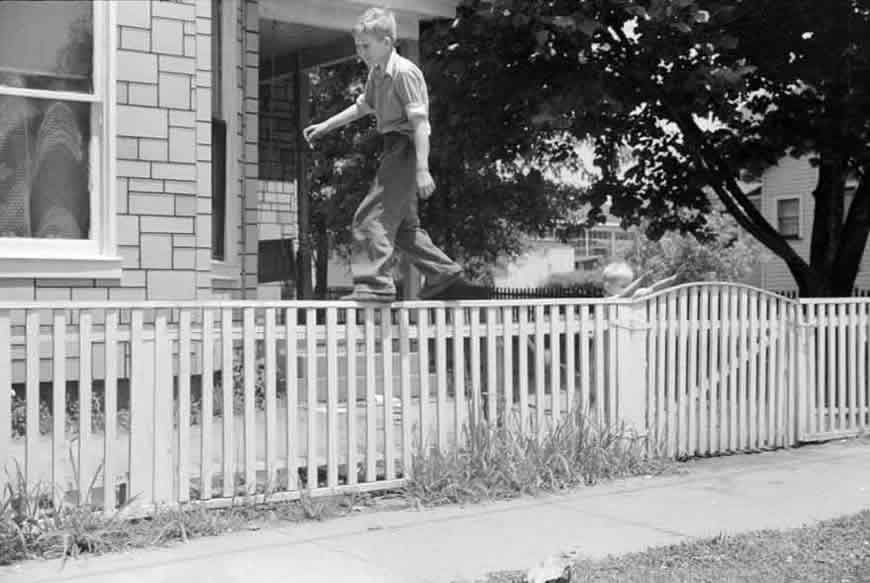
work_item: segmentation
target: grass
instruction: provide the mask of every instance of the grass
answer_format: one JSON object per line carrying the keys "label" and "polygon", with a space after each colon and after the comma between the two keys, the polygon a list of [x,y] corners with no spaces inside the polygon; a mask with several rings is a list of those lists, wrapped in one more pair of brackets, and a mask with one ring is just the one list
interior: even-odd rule
{"label": "grass", "polygon": [[36,558],[76,557],[82,554],[99,554],[155,546],[233,531],[257,529],[309,520],[322,520],[355,512],[503,499],[597,483],[602,480],[632,475],[658,473],[674,465],[646,457],[644,443],[590,421],[579,410],[545,434],[540,441],[523,435],[508,423],[495,426],[482,423],[467,432],[467,448],[451,453],[418,454],[413,461],[413,476],[401,490],[314,498],[304,492],[298,501],[235,506],[212,510],[197,506],[161,510],[146,519],[128,520],[119,517],[130,500],[112,517],[98,512],[87,497],[79,503],[58,503],[59,496],[45,485],[28,486],[20,469],[0,497],[0,565]]}
{"label": "grass", "polygon": [[629,437],[623,428],[611,429],[590,419],[582,410],[576,410],[539,439],[519,431],[510,424],[491,425],[482,423],[466,432],[467,449],[443,454],[436,450],[427,456],[418,455],[414,459],[411,478],[406,487],[406,496],[425,505],[433,505],[505,499],[592,485],[604,480],[637,475],[659,474],[675,467],[673,463],[647,456],[645,441]]}
{"label": "grass", "polygon": [[[675,545],[654,548],[641,553],[627,554],[594,561],[586,560],[576,562],[572,567],[571,583],[717,583],[721,582],[796,583],[818,583],[825,582],[854,583],[870,581],[870,509],[857,514],[826,521],[796,529],[759,531],[730,536],[726,535]],[[525,581],[525,572],[504,572],[493,574],[477,583],[519,583]]]}

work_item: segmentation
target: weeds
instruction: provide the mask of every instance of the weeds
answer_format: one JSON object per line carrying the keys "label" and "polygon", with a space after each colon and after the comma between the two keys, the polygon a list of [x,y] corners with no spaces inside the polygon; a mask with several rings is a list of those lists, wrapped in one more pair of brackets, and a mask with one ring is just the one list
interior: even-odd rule
{"label": "weeds", "polygon": [[595,421],[578,408],[539,439],[517,429],[511,422],[498,425],[481,423],[466,432],[465,447],[455,452],[443,453],[436,450],[426,456],[416,455],[413,461],[413,474],[406,487],[406,494],[411,500],[426,505],[473,502],[489,499],[503,499],[584,485],[591,485],[603,480],[640,474],[659,473],[665,469],[666,462],[647,456],[645,440],[630,437],[623,428],[611,429]]}

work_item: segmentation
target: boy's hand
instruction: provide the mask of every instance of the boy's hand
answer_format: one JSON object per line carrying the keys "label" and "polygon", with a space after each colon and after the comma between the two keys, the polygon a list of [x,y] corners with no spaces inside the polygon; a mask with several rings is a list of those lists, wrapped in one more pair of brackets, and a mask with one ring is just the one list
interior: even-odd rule
{"label": "boy's hand", "polygon": [[312,147],[312,141],[319,139],[327,133],[327,129],[324,123],[318,123],[307,126],[303,131],[303,135],[307,143]]}
{"label": "boy's hand", "polygon": [[416,179],[419,196],[424,200],[429,198],[435,190],[435,184],[429,170],[418,169],[416,173]]}

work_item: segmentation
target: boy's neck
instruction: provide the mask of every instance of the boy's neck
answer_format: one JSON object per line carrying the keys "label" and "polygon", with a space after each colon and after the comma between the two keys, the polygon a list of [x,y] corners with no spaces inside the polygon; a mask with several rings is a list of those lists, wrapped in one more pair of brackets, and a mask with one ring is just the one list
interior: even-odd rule
{"label": "boy's neck", "polygon": [[390,59],[395,51],[394,47],[387,55],[385,59],[381,62],[376,63],[373,65],[373,69],[381,71],[384,71]]}

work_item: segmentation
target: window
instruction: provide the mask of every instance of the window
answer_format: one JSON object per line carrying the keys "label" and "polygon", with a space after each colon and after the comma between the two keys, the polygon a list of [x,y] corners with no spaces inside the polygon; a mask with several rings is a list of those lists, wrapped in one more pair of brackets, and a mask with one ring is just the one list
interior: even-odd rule
{"label": "window", "polygon": [[799,198],[784,198],[777,200],[777,218],[778,230],[781,235],[786,238],[800,238],[800,209]]}
{"label": "window", "polygon": [[114,99],[113,58],[114,52],[114,16],[112,3],[91,0],[43,1],[3,0],[0,4],[0,277],[68,277],[111,278],[120,277],[120,260],[115,256],[114,239],[114,129],[111,113]]}
{"label": "window", "polygon": [[212,5],[212,68],[213,72],[212,109],[212,246],[212,259],[223,261],[226,256],[226,203],[227,127],[222,97],[223,63],[221,48],[223,35],[222,16],[222,0],[213,0]]}
{"label": "window", "polygon": [[238,243],[233,236],[241,222],[241,202],[238,196],[239,182],[239,113],[241,109],[241,90],[238,85],[238,65],[241,57],[235,53],[241,48],[235,35],[239,5],[238,0],[216,0],[211,3],[212,9],[212,35],[211,39],[212,67],[212,242],[213,276],[225,279],[236,279],[240,276]]}

